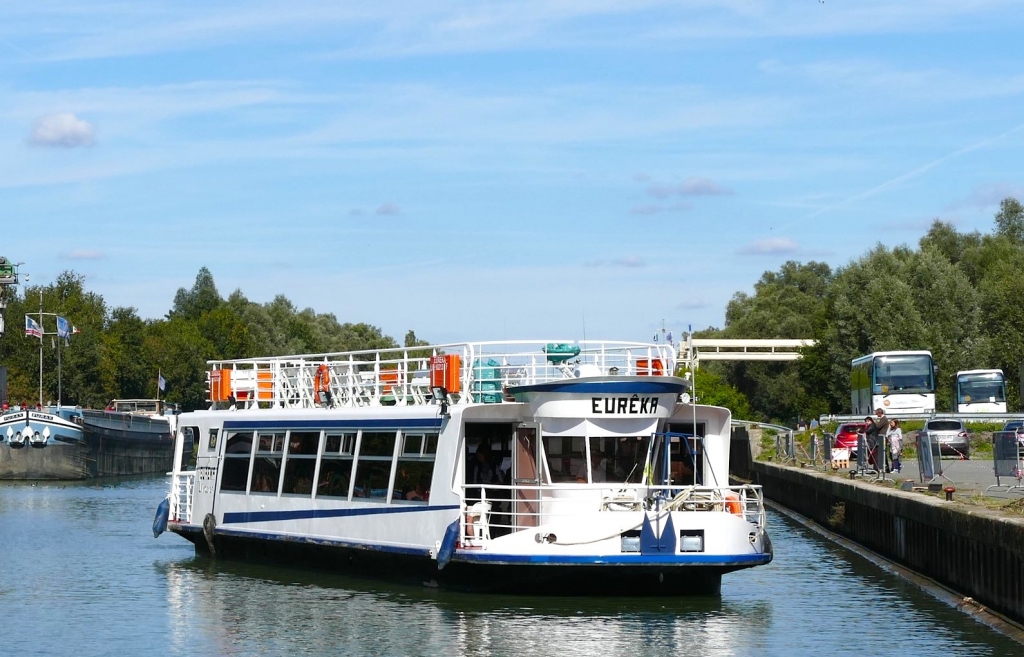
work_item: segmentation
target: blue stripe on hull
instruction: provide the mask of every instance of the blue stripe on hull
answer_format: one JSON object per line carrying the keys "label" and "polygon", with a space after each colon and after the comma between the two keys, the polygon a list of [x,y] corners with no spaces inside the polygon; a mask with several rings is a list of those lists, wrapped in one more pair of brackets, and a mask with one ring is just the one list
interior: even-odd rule
{"label": "blue stripe on hull", "polygon": [[224,513],[223,524],[250,523],[306,519],[380,515],[437,511],[459,510],[459,505],[434,506],[382,506],[378,508],[369,507],[337,509],[308,509],[284,511],[229,512]]}
{"label": "blue stripe on hull", "polygon": [[529,555],[508,555],[460,550],[453,557],[453,561],[461,561],[499,565],[530,564],[555,566],[560,565],[617,566],[669,565],[678,566],[692,565],[709,566],[749,566],[767,564],[772,560],[769,554],[713,555],[688,553],[643,555],[639,554],[630,554],[595,556]]}

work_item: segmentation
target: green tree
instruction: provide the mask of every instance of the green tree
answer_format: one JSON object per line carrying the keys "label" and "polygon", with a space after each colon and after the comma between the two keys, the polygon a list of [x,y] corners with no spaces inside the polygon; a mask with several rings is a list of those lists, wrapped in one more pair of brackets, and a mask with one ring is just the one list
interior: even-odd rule
{"label": "green tree", "polygon": [[1016,198],[1008,197],[1001,202],[999,212],[995,215],[996,233],[1005,237],[1015,244],[1024,244],[1024,207]]}

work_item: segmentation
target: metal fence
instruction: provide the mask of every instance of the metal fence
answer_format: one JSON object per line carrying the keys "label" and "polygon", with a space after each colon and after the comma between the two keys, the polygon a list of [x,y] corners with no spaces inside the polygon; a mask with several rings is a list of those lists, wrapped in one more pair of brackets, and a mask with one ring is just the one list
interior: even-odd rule
{"label": "metal fence", "polygon": [[[986,492],[996,489],[1003,489],[1007,492],[1024,490],[1022,483],[1024,479],[1024,433],[1019,433],[1015,431],[1001,431],[993,433],[993,464],[997,485],[987,487]],[[1008,478],[1016,480],[1016,485],[1002,485],[1001,478]]]}
{"label": "metal fence", "polygon": [[943,477],[941,454],[941,448],[937,439],[926,432],[918,434],[916,443],[918,464],[919,468],[919,477],[922,482],[926,479],[930,481],[938,477]]}

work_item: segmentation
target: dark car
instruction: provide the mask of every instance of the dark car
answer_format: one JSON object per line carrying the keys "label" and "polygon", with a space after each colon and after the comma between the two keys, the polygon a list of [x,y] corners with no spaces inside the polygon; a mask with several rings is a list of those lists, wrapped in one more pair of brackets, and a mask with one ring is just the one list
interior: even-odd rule
{"label": "dark car", "polygon": [[962,421],[955,419],[936,419],[928,421],[919,433],[919,438],[926,434],[931,437],[932,441],[938,443],[940,448],[940,454],[957,456],[963,459],[969,459],[969,438],[968,433]]}
{"label": "dark car", "polygon": [[1024,447],[1024,421],[1012,421],[1006,423],[1002,430],[1005,432],[1015,432],[1017,441]]}
{"label": "dark car", "polygon": [[868,422],[860,422],[842,423],[837,429],[835,434],[834,445],[835,448],[845,448],[851,450],[851,455],[855,455],[858,448],[858,434],[868,426]]}

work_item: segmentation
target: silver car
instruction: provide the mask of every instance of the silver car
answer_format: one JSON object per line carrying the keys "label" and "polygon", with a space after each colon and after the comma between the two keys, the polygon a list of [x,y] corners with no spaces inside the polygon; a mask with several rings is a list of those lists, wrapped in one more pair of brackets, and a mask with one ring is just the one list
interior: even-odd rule
{"label": "silver car", "polygon": [[969,435],[962,421],[954,419],[936,419],[927,421],[920,433],[929,435],[933,442],[937,442],[940,447],[940,453],[944,455],[952,455],[965,459],[969,459]]}

